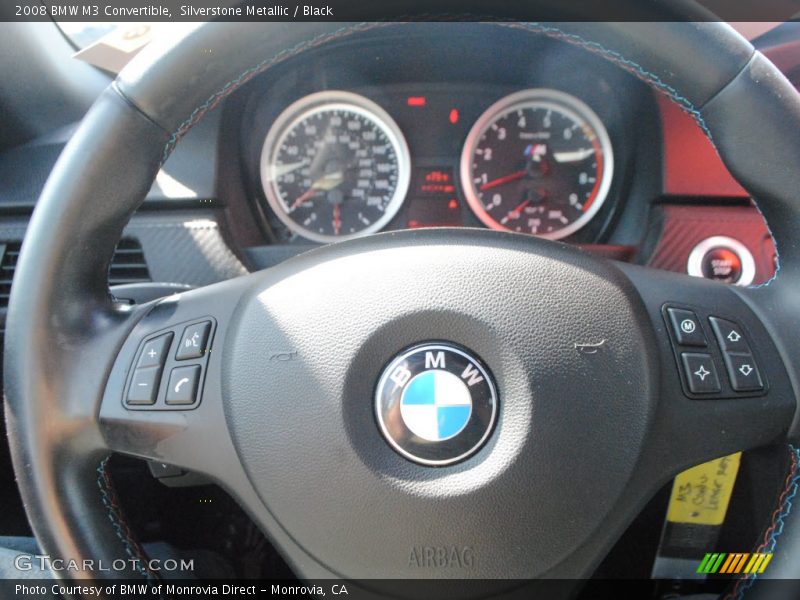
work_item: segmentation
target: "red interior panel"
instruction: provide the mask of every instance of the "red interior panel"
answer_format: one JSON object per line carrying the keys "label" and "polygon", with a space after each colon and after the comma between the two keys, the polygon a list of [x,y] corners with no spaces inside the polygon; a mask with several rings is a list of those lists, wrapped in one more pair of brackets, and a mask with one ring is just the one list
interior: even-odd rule
{"label": "red interior panel", "polygon": [[697,124],[694,119],[665,97],[658,95],[664,142],[664,191],[665,195],[688,196],[738,197],[748,197],[747,193],[733,178],[721,160],[713,146]]}

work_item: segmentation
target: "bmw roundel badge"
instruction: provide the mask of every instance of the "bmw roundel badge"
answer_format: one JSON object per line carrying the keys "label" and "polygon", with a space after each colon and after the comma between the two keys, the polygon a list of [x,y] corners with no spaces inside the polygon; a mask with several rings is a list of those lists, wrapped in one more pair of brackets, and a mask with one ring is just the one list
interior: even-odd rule
{"label": "bmw roundel badge", "polygon": [[495,422],[498,402],[496,390],[488,370],[479,359],[464,348],[446,343],[428,343],[415,346],[401,353],[386,366],[377,386],[375,402],[378,423],[383,434],[394,449],[409,460],[425,465],[438,466],[451,464],[473,455],[488,438]]}

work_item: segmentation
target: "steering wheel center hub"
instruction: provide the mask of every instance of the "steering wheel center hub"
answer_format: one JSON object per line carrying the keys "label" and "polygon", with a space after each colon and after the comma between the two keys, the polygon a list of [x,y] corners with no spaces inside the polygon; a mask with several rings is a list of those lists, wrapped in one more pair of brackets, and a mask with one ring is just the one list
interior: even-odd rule
{"label": "steering wheel center hub", "polygon": [[[552,566],[592,532],[624,488],[644,435],[654,395],[645,323],[628,282],[614,267],[571,249],[524,237],[491,232],[427,231],[380,236],[339,244],[306,254],[265,274],[240,307],[226,346],[223,387],[230,428],[245,469],[267,508],[311,555],[334,571],[356,577],[402,577],[423,575],[409,558],[414,547],[470,547],[475,560],[461,568],[476,576],[532,577]],[[289,353],[296,359],[275,362],[269,356]],[[580,352],[580,344],[595,344],[597,352]]]}

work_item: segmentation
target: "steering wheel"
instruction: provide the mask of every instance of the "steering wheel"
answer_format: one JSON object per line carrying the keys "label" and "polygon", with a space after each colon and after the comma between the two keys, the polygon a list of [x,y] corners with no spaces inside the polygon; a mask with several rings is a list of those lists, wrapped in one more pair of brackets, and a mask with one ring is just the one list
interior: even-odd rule
{"label": "steering wheel", "polygon": [[[711,137],[727,166],[758,202],[780,251],[779,271],[767,284],[746,289],[599,259],[563,244],[487,230],[449,229],[388,233],[322,247],[270,269],[139,306],[121,305],[109,296],[105,276],[115,245],[166,157],[189,128],[236,88],[257,74],[308,49],[381,28],[414,27],[436,36],[441,24],[208,24],[137,57],[95,103],[57,163],[34,212],[22,250],[9,306],[5,355],[6,411],[16,474],[32,526],[46,554],[67,559],[127,560],[126,571],[67,574],[73,577],[152,577],[122,515],[105,486],[104,460],[111,451],[159,461],[204,474],[228,491],[261,527],[301,578],[586,578],[649,498],[679,471],[715,457],[796,437],[800,341],[800,208],[796,184],[800,167],[800,96],[786,79],[744,39],[723,23],[503,23],[480,27],[511,27],[583,47],[627,69],[688,111]],[[426,342],[460,351],[495,387],[470,401],[492,407],[494,417],[477,424],[485,435],[461,460],[437,467],[418,460],[426,440],[388,426],[404,401],[378,385],[392,361]],[[762,388],[734,389],[723,364],[737,359],[708,326],[712,315],[736,324],[751,352]],[[800,559],[800,522],[782,506],[782,544],[765,576],[796,576]],[[131,389],[153,343],[167,349],[156,403],[137,404]],[[721,392],[704,396],[690,390],[684,354],[710,353]],[[705,348],[683,346],[669,320],[669,307],[692,310],[707,338]],[[195,393],[186,404],[166,403],[161,394],[181,391],[180,379]],[[195,326],[206,350],[193,355],[186,329]],[[185,344],[192,359],[178,360]]]}

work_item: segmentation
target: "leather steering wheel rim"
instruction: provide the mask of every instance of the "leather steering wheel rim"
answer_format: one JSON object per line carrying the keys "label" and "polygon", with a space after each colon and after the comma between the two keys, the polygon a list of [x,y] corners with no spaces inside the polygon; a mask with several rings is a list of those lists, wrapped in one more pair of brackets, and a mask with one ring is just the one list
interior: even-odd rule
{"label": "leather steering wheel rim", "polygon": [[[18,265],[8,311],[5,362],[7,424],[17,478],[31,523],[45,553],[61,558],[112,561],[136,552],[106,509],[107,501],[98,490],[98,465],[113,447],[99,419],[105,388],[127,335],[135,328],[145,309],[118,306],[107,296],[106,270],[124,225],[142,201],[160,165],[185,132],[234,89],[262,71],[305,50],[381,27],[404,27],[391,24],[214,24],[202,26],[164,47],[148,49],[123,72],[91,109],[52,172],[32,217]],[[687,110],[709,134],[728,168],[753,195],[768,222],[780,253],[779,273],[767,286],[734,292],[762,322],[787,370],[781,435],[769,427],[746,442],[748,447],[792,435],[798,430],[795,401],[799,374],[790,357],[800,356],[800,336],[792,335],[798,314],[791,301],[800,291],[800,210],[793,173],[800,172],[800,95],[774,66],[728,26],[720,23],[546,24],[499,23],[490,26],[523,28],[583,47],[627,69]],[[793,514],[783,533],[787,549],[772,561],[772,576],[795,576],[800,547],[800,524]],[[318,577],[342,574],[298,551],[292,561],[306,577]],[[269,528],[272,540],[290,554],[298,541],[281,527]],[[137,568],[128,568],[112,576],[149,576]],[[550,576],[576,575],[553,567]]]}

